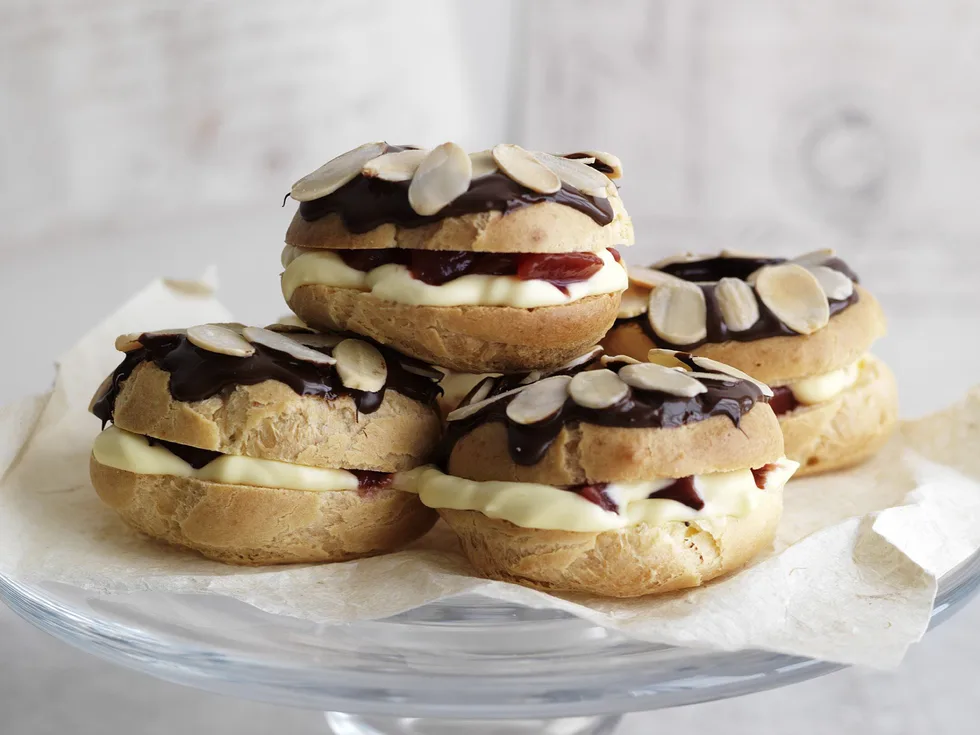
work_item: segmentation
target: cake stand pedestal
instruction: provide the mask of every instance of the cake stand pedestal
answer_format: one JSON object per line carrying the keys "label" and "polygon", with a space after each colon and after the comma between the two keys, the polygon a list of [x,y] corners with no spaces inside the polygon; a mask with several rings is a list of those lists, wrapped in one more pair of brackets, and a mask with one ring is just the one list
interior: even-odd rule
{"label": "cake stand pedestal", "polygon": [[[433,735],[499,733],[550,735],[590,735],[613,732],[621,714],[721,699],[788,685],[839,669],[836,664],[760,651],[723,653],[685,649],[642,642],[557,611],[532,609],[472,596],[453,598],[384,620],[331,626],[266,613],[239,601],[219,596],[152,593],[102,596],[64,585],[31,585],[0,575],[0,597],[21,617],[65,642],[120,664],[172,682],[239,697],[324,711],[330,729],[337,735]],[[980,553],[942,578],[932,626],[952,616],[980,587]]]}

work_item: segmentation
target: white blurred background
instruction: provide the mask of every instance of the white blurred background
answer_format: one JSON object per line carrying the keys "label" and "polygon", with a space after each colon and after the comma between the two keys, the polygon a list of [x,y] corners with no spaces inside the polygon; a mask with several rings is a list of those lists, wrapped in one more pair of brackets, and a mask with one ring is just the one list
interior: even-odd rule
{"label": "white blurred background", "polygon": [[[781,254],[835,246],[885,303],[892,334],[875,349],[897,369],[906,416],[955,400],[977,377],[965,352],[977,330],[980,221],[980,5],[970,0],[540,0],[520,2],[260,0],[0,0],[0,306],[6,355],[0,401],[46,388],[58,353],[153,276],[195,277],[216,263],[225,299],[243,321],[269,322],[284,312],[277,279],[282,236],[293,208],[279,205],[291,182],[347,148],[371,139],[434,145],[450,138],[475,150],[506,140],[551,150],[598,148],[619,154],[627,168],[622,193],[636,224],[637,246],[626,257],[639,263],[676,250],[749,249]],[[316,715],[221,699],[142,678],[66,649],[0,611],[0,659],[19,662],[0,668],[0,733],[210,733],[323,732]],[[971,731],[980,709],[973,692],[980,642],[972,632],[980,613],[975,605],[915,649],[903,669],[889,674],[851,671],[797,687],[739,700],[628,718],[624,732],[647,732],[652,726],[715,728],[724,733],[911,733]]]}

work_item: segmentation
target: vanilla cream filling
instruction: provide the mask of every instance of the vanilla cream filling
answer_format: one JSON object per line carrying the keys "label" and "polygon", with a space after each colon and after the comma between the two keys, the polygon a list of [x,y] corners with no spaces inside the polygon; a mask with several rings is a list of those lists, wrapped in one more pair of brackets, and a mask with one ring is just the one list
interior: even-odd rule
{"label": "vanilla cream filling", "polygon": [[853,386],[857,381],[866,359],[863,357],[854,363],[843,368],[824,374],[796,381],[787,386],[797,401],[804,405],[812,405],[831,400]]}
{"label": "vanilla cream filling", "polygon": [[242,485],[316,492],[358,490],[358,478],[350,471],[305,466],[279,461],[232,455],[222,455],[200,469],[195,468],[160,445],[150,445],[146,437],[111,426],[103,431],[96,439],[93,446],[93,455],[100,464],[121,470],[139,474],[166,475],[203,480],[225,484]]}
{"label": "vanilla cream filling", "polygon": [[283,295],[288,301],[299,286],[314,284],[369,292],[381,299],[404,304],[435,306],[506,306],[518,308],[531,308],[567,304],[590,296],[624,291],[628,285],[627,271],[607,249],[596,254],[604,261],[602,267],[587,280],[569,284],[565,287],[567,293],[545,280],[521,280],[515,276],[465,275],[440,285],[431,285],[413,277],[408,268],[402,264],[389,263],[365,272],[349,267],[337,253],[326,250],[285,247],[281,259],[285,268],[281,282]]}
{"label": "vanilla cream filling", "polygon": [[658,479],[635,483],[611,483],[605,489],[606,495],[618,506],[619,512],[609,511],[571,491],[544,484],[494,481],[478,482],[444,474],[434,467],[422,467],[399,475],[396,488],[418,493],[424,505],[434,508],[478,511],[492,518],[504,520],[525,528],[582,532],[600,532],[641,524],[655,526],[674,521],[699,521],[729,517],[744,518],[765,503],[778,502],[779,492],[799,466],[797,462],[783,458],[774,463],[767,475],[764,489],[758,489],[751,469],[695,476],[693,485],[704,502],[702,510],[695,510],[678,501],[647,496],[671,485],[674,479]]}

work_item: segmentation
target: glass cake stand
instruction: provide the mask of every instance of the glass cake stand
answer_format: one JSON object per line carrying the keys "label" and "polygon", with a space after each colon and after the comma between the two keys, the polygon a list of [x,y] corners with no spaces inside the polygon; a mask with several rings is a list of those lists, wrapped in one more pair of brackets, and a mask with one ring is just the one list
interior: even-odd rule
{"label": "glass cake stand", "polygon": [[[29,586],[0,575],[0,596],[15,612],[39,628],[79,648],[162,679],[215,692],[284,705],[324,710],[331,729],[339,735],[508,732],[571,735],[612,732],[622,713],[696,703],[750,693],[803,681],[842,668],[836,664],[764,652],[716,653],[639,642],[561,612],[505,604],[474,596],[460,596],[380,621],[331,626],[265,613],[244,603],[220,596],[149,593],[101,596],[63,585]],[[974,595],[980,585],[980,553],[943,577],[931,625],[946,620]]]}

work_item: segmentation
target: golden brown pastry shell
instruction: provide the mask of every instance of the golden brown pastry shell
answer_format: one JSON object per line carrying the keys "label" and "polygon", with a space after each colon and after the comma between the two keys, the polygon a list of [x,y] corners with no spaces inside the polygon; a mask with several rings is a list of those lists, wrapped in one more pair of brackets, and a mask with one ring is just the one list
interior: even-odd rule
{"label": "golden brown pastry shell", "polygon": [[455,532],[468,559],[481,576],[555,592],[570,592],[624,598],[663,593],[697,586],[741,567],[772,544],[782,509],[782,491],[775,491],[747,517],[685,522],[676,521],[653,527],[643,524],[616,530],[585,533],[522,528],[503,520],[493,519],[477,511],[439,510],[440,515]]}
{"label": "golden brown pastry shell", "polygon": [[367,336],[413,357],[460,372],[515,372],[556,367],[581,354],[596,343],[614,322],[619,306],[620,293],[589,296],[567,304],[528,309],[492,306],[420,306],[387,301],[368,292],[309,283],[296,289],[289,300],[289,306],[304,322],[319,329],[348,331]]}
{"label": "golden brown pastry shell", "polygon": [[427,533],[438,516],[422,504],[416,495],[387,488],[364,494],[354,491],[311,492],[226,484],[172,476],[137,474],[102,465],[93,456],[90,460],[90,478],[100,498],[136,530],[163,541],[194,550],[211,559],[233,564],[253,565],[341,561],[390,552]]}
{"label": "golden brown pastry shell", "polygon": [[325,468],[359,469],[394,472],[411,469],[425,462],[440,437],[441,425],[438,409],[410,399],[392,390],[387,391],[379,410],[369,414],[358,412],[352,398],[344,396],[329,400],[318,396],[300,396],[285,384],[272,380],[249,386],[241,385],[201,401],[185,402],[174,400],[169,391],[169,374],[149,361],[136,366],[116,399],[113,423],[121,429],[155,438],[219,452]]}
{"label": "golden brown pastry shell", "polygon": [[513,481],[563,486],[594,482],[639,482],[661,477],[678,477],[760,467],[783,457],[783,438],[775,415],[767,404],[758,403],[742,417],[738,428],[725,415],[673,428],[618,428],[583,423],[566,425],[540,461],[532,465],[518,465],[509,455],[506,426],[500,422],[482,424],[461,438],[452,450],[448,465],[449,474],[477,481]]}

